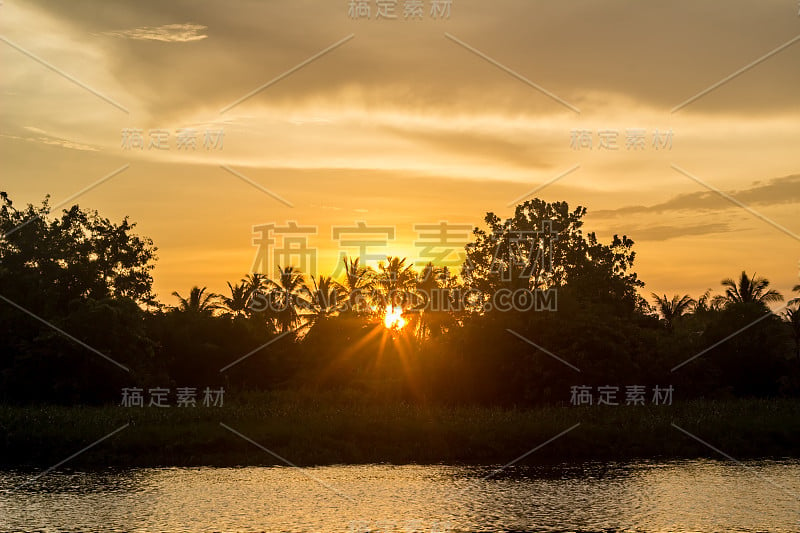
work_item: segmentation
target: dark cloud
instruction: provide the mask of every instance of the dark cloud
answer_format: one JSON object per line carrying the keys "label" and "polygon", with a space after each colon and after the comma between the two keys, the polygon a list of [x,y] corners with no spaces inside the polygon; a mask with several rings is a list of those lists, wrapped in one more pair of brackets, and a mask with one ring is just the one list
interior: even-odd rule
{"label": "dark cloud", "polygon": [[[444,37],[447,31],[576,106],[590,111],[596,92],[619,93],[646,104],[668,111],[799,34],[795,6],[784,0],[705,2],[682,0],[667,3],[628,0],[552,2],[455,0],[450,21],[349,21],[346,2],[300,0],[264,2],[214,2],[142,0],[135,3],[39,0],[37,5],[80,30],[105,40],[116,76],[139,94],[153,113],[171,113],[206,105],[219,109],[352,32],[356,37],[349,43],[252,99],[257,102],[292,106],[316,97],[337,101],[347,90],[361,89],[364,105],[418,109],[499,110],[508,114],[570,111]],[[705,112],[743,113],[797,110],[796,87],[800,86],[800,41],[690,105],[680,113]],[[165,42],[108,38],[107,32],[163,27],[178,24],[204,25],[207,38],[174,46]]]}

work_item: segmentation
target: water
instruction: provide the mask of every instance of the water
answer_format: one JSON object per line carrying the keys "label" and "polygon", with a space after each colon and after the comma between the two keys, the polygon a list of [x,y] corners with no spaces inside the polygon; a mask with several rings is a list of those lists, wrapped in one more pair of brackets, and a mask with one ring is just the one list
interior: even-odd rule
{"label": "water", "polygon": [[0,531],[230,532],[471,531],[755,532],[759,531],[800,532],[800,460],[737,463],[705,461],[644,462],[608,465],[595,464],[537,468],[512,468],[487,478],[494,470],[487,468],[444,466],[337,466],[297,469],[286,467],[134,469],[122,471],[83,472],[53,471],[31,481],[36,472],[0,472]]}

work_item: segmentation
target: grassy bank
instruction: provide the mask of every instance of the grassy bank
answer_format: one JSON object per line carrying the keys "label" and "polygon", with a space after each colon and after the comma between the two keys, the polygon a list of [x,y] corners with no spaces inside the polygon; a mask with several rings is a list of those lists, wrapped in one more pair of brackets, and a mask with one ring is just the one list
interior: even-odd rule
{"label": "grassy bank", "polygon": [[228,397],[224,407],[171,408],[73,407],[0,407],[0,467],[49,466],[65,459],[127,423],[127,427],[69,461],[69,467],[135,466],[250,465],[283,464],[280,460],[219,424],[224,424],[280,456],[300,465],[351,463],[437,463],[506,464],[575,425],[580,425],[529,455],[524,462],[558,462],[568,460],[623,460],[641,458],[725,457],[674,427],[673,423],[736,459],[763,457],[800,457],[800,400],[734,400],[722,402],[700,401],[664,406],[620,407],[546,407],[527,409],[429,406],[329,395],[306,396],[286,393]]}

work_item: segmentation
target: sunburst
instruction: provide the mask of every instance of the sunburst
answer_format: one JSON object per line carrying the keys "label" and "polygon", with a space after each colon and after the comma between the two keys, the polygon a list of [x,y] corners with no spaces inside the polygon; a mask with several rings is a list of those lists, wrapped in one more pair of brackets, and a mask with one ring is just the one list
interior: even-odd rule
{"label": "sunburst", "polygon": [[403,316],[403,311],[401,307],[396,307],[388,305],[385,310],[383,323],[386,328],[392,330],[401,330],[407,323],[406,319]]}

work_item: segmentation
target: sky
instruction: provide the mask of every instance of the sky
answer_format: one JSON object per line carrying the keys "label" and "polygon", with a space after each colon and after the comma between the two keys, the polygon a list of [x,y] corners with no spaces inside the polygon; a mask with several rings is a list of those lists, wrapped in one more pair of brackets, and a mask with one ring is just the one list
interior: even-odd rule
{"label": "sky", "polygon": [[[530,196],[587,207],[584,230],[597,232],[602,241],[623,233],[635,241],[636,269],[646,286],[643,292],[699,294],[744,270],[767,277],[785,296],[800,280],[800,7],[795,0],[656,1],[452,0],[449,15],[431,11],[436,0],[423,0],[421,15],[403,16],[414,2],[396,1],[395,17],[371,0],[369,17],[350,13],[348,0],[67,2],[3,0],[0,10],[0,186],[16,204],[39,203],[49,193],[51,205],[78,203],[116,221],[127,215],[159,247],[154,288],[164,303],[196,284],[220,292],[258,265],[257,226],[299,227],[306,246],[317,251],[317,274],[332,274],[340,252],[358,255],[357,241],[373,241],[366,254],[408,256],[410,261],[426,261],[432,224],[454,228],[444,251],[466,238],[458,227],[480,225],[486,211],[509,217],[515,204]],[[359,223],[384,233],[347,233]],[[459,254],[450,251],[443,260],[456,261]],[[288,243],[273,233],[276,248]]]}

